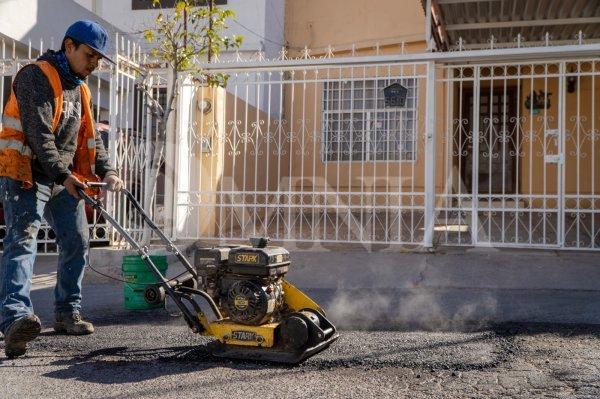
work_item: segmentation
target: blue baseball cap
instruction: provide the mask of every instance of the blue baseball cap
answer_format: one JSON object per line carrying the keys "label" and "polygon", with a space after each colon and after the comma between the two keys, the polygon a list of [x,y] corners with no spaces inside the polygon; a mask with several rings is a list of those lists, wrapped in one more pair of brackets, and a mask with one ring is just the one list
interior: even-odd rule
{"label": "blue baseball cap", "polygon": [[69,37],[77,41],[77,42],[85,44],[100,54],[101,56],[114,64],[116,63],[106,55],[108,48],[108,38],[109,36],[107,32],[101,25],[96,22],[88,20],[79,20],[72,24],[67,30],[64,37]]}

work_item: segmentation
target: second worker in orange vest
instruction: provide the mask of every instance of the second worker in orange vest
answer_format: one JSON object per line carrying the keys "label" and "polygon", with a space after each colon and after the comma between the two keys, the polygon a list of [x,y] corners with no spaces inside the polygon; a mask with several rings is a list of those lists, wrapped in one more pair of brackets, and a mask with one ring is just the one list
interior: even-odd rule
{"label": "second worker in orange vest", "polygon": [[34,63],[21,69],[14,80],[12,93],[4,109],[0,134],[0,198],[3,202],[7,233],[3,241],[4,251],[0,265],[0,331],[4,332],[6,356],[13,358],[24,354],[29,341],[33,340],[41,330],[40,319],[34,314],[30,296],[31,281],[37,246],[37,235],[43,218],[47,220],[56,234],[56,241],[59,247],[57,282],[55,290],[55,331],[69,334],[91,334],[94,330],[93,325],[81,318],[81,283],[87,258],[89,233],[83,202],[77,194],[77,187],[86,188],[85,182],[103,180],[111,191],[119,191],[123,184],[112,166],[101,139],[95,132],[90,91],[83,80],[96,69],[101,58],[106,58],[108,35],[103,27],[93,21],[77,21],[67,29],[60,52],[49,50]]}

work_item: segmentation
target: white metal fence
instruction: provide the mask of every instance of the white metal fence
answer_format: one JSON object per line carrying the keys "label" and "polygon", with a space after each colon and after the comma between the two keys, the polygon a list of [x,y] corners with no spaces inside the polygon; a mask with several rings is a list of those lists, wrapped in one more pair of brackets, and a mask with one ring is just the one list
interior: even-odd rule
{"label": "white metal fence", "polygon": [[[148,187],[146,182],[150,173],[153,150],[158,126],[148,109],[148,98],[138,85],[142,82],[140,72],[154,75],[151,91],[156,100],[164,106],[167,83],[159,70],[155,71],[146,70],[141,63],[144,56],[138,47],[126,39],[117,37],[117,65],[110,68],[110,88],[109,97],[111,101],[109,112],[109,127],[110,131],[109,152],[113,158],[112,163],[116,167],[128,190],[143,204],[145,197],[155,190],[152,208],[147,210],[152,217],[156,218],[159,226],[165,226],[162,219],[164,203],[164,173],[160,173],[157,187]],[[119,195],[109,194],[107,205],[109,211],[124,228],[137,240],[141,242],[145,225],[140,215],[129,202]],[[112,245],[126,244],[116,230],[110,228]]]}
{"label": "white metal fence", "polygon": [[[179,121],[176,168],[177,172],[174,234],[179,238],[243,239],[255,235],[267,235],[278,240],[384,244],[498,246],[581,249],[600,248],[599,143],[600,61],[597,57],[598,45],[578,44],[570,46],[341,58],[309,58],[267,61],[260,57],[204,66],[212,72],[231,76],[225,91],[187,83],[183,88],[186,118]],[[408,100],[403,107],[386,107],[383,89],[396,82],[408,88]]]}
{"label": "white metal fence", "polygon": [[[230,75],[226,89],[201,86],[192,78],[181,85],[173,140],[167,141],[165,179],[160,181],[154,215],[175,239],[242,240],[255,235],[266,235],[280,241],[300,241],[372,244],[498,246],[576,249],[600,248],[600,114],[597,109],[600,102],[600,46],[581,43],[569,46],[332,58],[331,51],[321,58],[311,58],[307,50],[300,59],[266,60],[260,55],[251,59],[203,65],[210,72]],[[103,121],[111,158],[131,191],[141,199],[148,194],[146,180],[156,127],[136,86],[142,58],[136,47],[120,38],[116,67],[106,65],[90,79],[97,121]],[[142,222],[128,205],[109,195],[107,207],[125,227],[141,238]],[[4,94],[18,68],[35,58],[31,52],[23,60],[3,49],[0,65],[0,89]],[[397,83],[406,88],[406,101],[401,107],[385,102],[385,89]],[[119,239],[101,219],[91,233],[95,242],[118,243]],[[40,234],[41,250],[54,251],[53,233],[46,225]],[[166,82],[156,79],[155,95],[164,99]]]}
{"label": "white metal fence", "polygon": [[[424,123],[427,63],[389,63],[371,64],[279,67],[267,64],[257,70],[219,70],[230,75],[226,91],[192,86],[187,98],[190,117],[178,143],[179,171],[190,170],[190,180],[180,185],[177,194],[178,238],[196,238],[200,231],[203,238],[240,239],[255,235],[267,235],[276,240],[302,240],[326,242],[420,244],[423,240],[425,221],[425,195],[423,181],[425,161]],[[404,108],[385,108],[383,89],[394,83],[402,83],[409,91]],[[213,110],[204,114],[196,104],[203,101],[213,103]]]}

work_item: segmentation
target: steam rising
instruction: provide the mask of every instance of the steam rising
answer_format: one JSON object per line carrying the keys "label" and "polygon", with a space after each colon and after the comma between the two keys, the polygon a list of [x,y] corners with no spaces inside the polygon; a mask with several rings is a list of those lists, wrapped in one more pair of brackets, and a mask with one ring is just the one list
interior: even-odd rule
{"label": "steam rising", "polygon": [[436,330],[477,330],[489,324],[497,311],[497,301],[490,293],[484,293],[476,298],[467,300],[461,292],[452,292],[419,288],[414,289],[390,290],[375,290],[375,292],[364,292],[367,290],[338,290],[327,307],[328,315],[338,327],[349,329],[413,329]]}

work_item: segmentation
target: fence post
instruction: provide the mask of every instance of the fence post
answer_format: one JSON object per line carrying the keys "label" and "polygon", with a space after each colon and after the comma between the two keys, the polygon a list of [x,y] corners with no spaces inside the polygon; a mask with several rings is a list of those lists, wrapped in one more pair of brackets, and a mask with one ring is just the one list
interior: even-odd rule
{"label": "fence post", "polygon": [[[558,210],[557,215],[557,245],[561,248],[565,248],[565,225],[566,189],[565,185],[566,181],[566,158],[565,154],[566,146],[566,85],[567,63],[564,61],[559,64],[559,92],[558,107],[559,111],[558,120],[558,126],[559,134],[557,138],[557,151],[560,160],[557,165],[558,183],[557,194],[558,198],[557,205]],[[577,120],[580,117],[579,104],[577,104]],[[592,106],[592,122],[594,119],[593,110]],[[593,138],[591,144],[593,147],[595,142]],[[577,148],[577,157],[581,149]],[[580,246],[579,239],[576,247]],[[592,88],[594,84],[594,80],[592,78]],[[594,245],[594,239],[590,244]],[[592,230],[594,237],[596,233]],[[594,216],[591,217],[593,223]],[[592,158],[592,166],[594,161]]]}
{"label": "fence post", "polygon": [[424,189],[425,193],[425,229],[423,243],[425,247],[433,247],[433,240],[435,221],[435,199],[436,191],[435,182],[436,154],[436,98],[435,94],[436,80],[436,67],[435,62],[431,61],[427,63],[426,86],[425,133],[425,185]]}
{"label": "fence post", "polygon": [[[175,239],[175,219],[176,199],[175,170],[177,162],[176,157],[176,123],[178,111],[177,106],[167,122],[164,162],[165,164],[164,221],[164,226],[165,234],[172,239]],[[172,72],[167,73],[167,89],[166,98],[168,99],[172,91],[179,89],[173,86],[177,83],[173,80]]]}
{"label": "fence post", "polygon": [[191,212],[181,211],[178,206],[179,203],[185,203],[190,204],[193,192],[201,189],[195,186],[194,172],[192,170],[193,165],[191,152],[193,144],[192,145],[189,129],[193,125],[194,111],[194,83],[190,76],[182,77],[180,79],[177,89],[179,94],[176,105],[177,110],[174,129],[175,141],[173,168],[174,168],[173,191],[173,221],[172,225],[173,229],[172,234],[173,239],[180,237],[186,238],[190,236],[189,230],[190,226],[198,228],[198,219],[196,214]]}
{"label": "fence post", "polygon": [[472,123],[473,127],[472,132],[472,172],[471,183],[472,187],[471,220],[471,233],[472,245],[477,246],[479,239],[479,220],[478,216],[479,202],[479,197],[478,193],[479,187],[479,146],[480,112],[480,100],[481,96],[480,89],[480,67],[475,65],[475,71],[473,89],[473,106]]}
{"label": "fence post", "polygon": [[[118,144],[117,143],[117,121],[118,99],[119,92],[118,88],[119,78],[119,38],[118,33],[115,36],[115,52],[114,57],[116,64],[111,66],[111,71],[109,87],[109,133],[108,148],[110,164],[118,170],[117,159]],[[109,214],[117,216],[115,202],[115,195],[111,192],[107,197],[107,211]],[[109,244],[114,245],[117,240],[115,236],[113,227],[110,225],[106,227],[109,229]],[[125,176],[120,176],[124,179],[125,179]]]}

